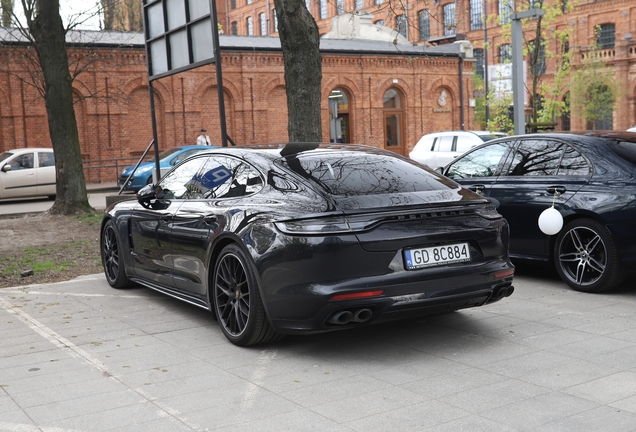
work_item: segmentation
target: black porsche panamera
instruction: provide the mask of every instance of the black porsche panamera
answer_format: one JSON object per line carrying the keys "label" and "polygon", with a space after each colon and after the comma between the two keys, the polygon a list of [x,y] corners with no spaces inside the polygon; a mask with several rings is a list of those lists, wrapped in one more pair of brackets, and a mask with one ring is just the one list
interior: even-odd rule
{"label": "black porsche panamera", "polygon": [[349,328],[378,322],[480,306],[511,295],[514,269],[508,257],[509,226],[487,199],[430,170],[393,153],[366,146],[291,143],[277,148],[224,148],[198,154],[175,167],[156,185],[149,185],[138,191],[137,200],[118,202],[107,209],[101,227],[102,260],[108,283],[118,289],[137,283],[214,312],[227,339],[240,346],[276,341],[283,334],[303,334]]}

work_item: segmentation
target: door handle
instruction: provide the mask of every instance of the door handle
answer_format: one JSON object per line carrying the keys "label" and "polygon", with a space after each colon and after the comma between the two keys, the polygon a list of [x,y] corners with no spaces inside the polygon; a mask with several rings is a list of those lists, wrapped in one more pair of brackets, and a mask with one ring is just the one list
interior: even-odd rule
{"label": "door handle", "polygon": [[566,188],[565,186],[550,186],[546,188],[546,190],[549,194],[554,195],[556,194],[561,195],[565,193],[567,189]]}
{"label": "door handle", "polygon": [[483,195],[483,193],[481,192],[485,191],[485,185],[480,184],[476,184],[476,185],[469,186],[468,189],[478,194]]}

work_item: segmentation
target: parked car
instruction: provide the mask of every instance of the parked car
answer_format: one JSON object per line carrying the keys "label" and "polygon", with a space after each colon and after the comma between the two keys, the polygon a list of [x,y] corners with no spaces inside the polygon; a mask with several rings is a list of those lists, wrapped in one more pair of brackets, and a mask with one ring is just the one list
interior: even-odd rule
{"label": "parked car", "polygon": [[53,149],[47,148],[24,148],[5,151],[0,154],[0,199],[45,196],[54,198],[56,194],[56,183],[55,160]]}
{"label": "parked car", "polygon": [[445,131],[432,133],[423,136],[416,144],[413,149],[409,154],[410,158],[433,169],[445,166],[456,157],[464,153],[470,149],[487,141],[508,135],[501,132],[475,131]]}
{"label": "parked car", "polygon": [[[146,185],[153,183],[153,173],[156,163],[153,155],[146,158],[136,169],[133,176],[129,180],[128,178],[137,164],[133,164],[124,169],[118,179],[118,188],[125,184],[124,190],[137,191]],[[215,146],[187,145],[185,146],[177,146],[164,150],[159,154],[161,170],[169,169],[173,167],[190,156],[198,152],[215,148]]]}
{"label": "parked car", "polygon": [[304,334],[356,327],[372,323],[484,305],[511,295],[514,268],[508,258],[508,225],[488,200],[461,187],[456,183],[401,156],[374,147],[291,143],[279,149],[221,148],[193,156],[168,172],[156,186],[146,186],[137,193],[137,200],[118,202],[106,210],[101,229],[102,261],[108,283],[118,289],[137,283],[214,312],[226,337],[234,344],[243,346],[276,340],[284,333]]}
{"label": "parked car", "polygon": [[[510,254],[513,259],[535,260],[553,263],[562,279],[575,290],[587,292],[598,292],[612,288],[623,280],[626,272],[635,268],[636,260],[636,133],[622,132],[590,132],[581,134],[547,133],[517,136],[492,141],[473,149],[444,168],[442,173],[466,187],[498,202],[498,210],[509,222],[511,231]],[[553,204],[563,218],[564,225],[557,235],[546,235],[539,230],[538,221],[539,215]]]}

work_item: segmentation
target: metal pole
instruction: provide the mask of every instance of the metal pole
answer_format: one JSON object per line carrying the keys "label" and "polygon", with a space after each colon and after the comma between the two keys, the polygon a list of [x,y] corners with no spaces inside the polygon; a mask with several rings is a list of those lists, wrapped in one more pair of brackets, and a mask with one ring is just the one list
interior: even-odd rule
{"label": "metal pole", "polygon": [[[151,114],[152,130],[154,145],[155,165],[158,181],[161,177],[160,164],[159,156],[157,127],[155,107],[155,103],[153,81],[149,79],[148,87],[149,89],[150,106]],[[148,37],[148,20],[146,14],[146,10],[145,7],[143,11],[144,29],[144,34],[147,42]],[[147,55],[147,64],[149,77],[152,75],[152,60],[151,56]],[[146,41],[146,53],[148,53],[148,47]]]}
{"label": "metal pole", "polygon": [[487,129],[487,125],[489,121],[489,115],[488,96],[489,88],[488,59],[488,51],[487,47],[488,43],[487,22],[487,0],[483,0],[483,6],[484,20],[483,24],[484,32],[484,41],[483,58],[484,76],[485,110],[485,118],[486,124],[485,128]]}
{"label": "metal pole", "polygon": [[515,135],[525,134],[525,122],[524,101],[525,89],[523,79],[523,70],[522,41],[523,37],[521,20],[528,18],[535,18],[543,15],[543,10],[539,9],[532,9],[525,11],[512,14],[512,66],[513,72],[512,76],[513,86],[514,127]]}
{"label": "metal pole", "polygon": [[224,102],[224,97],[221,62],[221,53],[218,30],[218,24],[216,8],[216,0],[211,0],[209,1],[212,18],[212,33],[214,49],[214,57],[216,68],[217,88],[218,92],[219,110],[220,124],[221,128],[222,144],[223,148],[228,146],[228,139],[226,125],[226,120]]}

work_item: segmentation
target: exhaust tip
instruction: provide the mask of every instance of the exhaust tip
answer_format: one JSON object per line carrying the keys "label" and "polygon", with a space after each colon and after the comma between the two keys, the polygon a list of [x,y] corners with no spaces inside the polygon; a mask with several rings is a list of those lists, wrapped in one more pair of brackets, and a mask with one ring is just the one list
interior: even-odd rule
{"label": "exhaust tip", "polygon": [[514,286],[511,285],[508,289],[507,292],[506,297],[508,297],[513,294],[514,290],[515,290]]}
{"label": "exhaust tip", "polygon": [[333,314],[328,320],[329,323],[339,325],[343,325],[347,324],[352,321],[354,317],[353,313],[350,311],[344,310],[346,311],[340,311]]}
{"label": "exhaust tip", "polygon": [[353,316],[353,321],[361,323],[368,321],[372,316],[373,314],[371,310],[364,308],[366,309],[361,309],[356,311]]}

